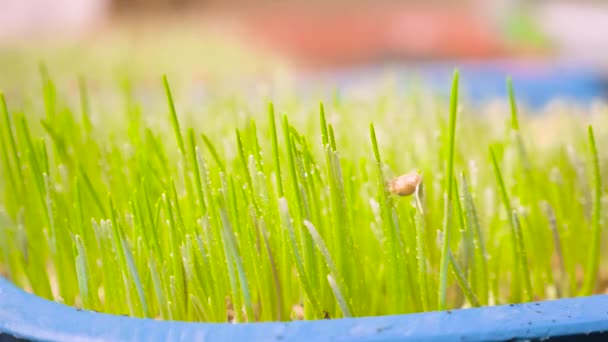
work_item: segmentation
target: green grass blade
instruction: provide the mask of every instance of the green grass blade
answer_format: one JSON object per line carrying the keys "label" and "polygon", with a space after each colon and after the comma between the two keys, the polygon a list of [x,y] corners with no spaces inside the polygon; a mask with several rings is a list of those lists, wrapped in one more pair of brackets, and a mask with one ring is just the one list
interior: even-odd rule
{"label": "green grass blade", "polygon": [[313,224],[309,220],[304,220],[304,223],[317,247],[323,256],[330,271],[330,275],[328,275],[328,280],[333,290],[341,310],[344,317],[352,317],[352,312],[351,305],[345,300],[344,295],[347,294],[347,288],[342,277],[341,277],[328,249],[323,239]]}
{"label": "green grass blade", "polygon": [[447,281],[450,237],[450,233],[452,206],[452,194],[453,168],[455,149],[456,118],[457,114],[458,98],[458,84],[459,74],[457,69],[453,75],[452,91],[450,101],[450,118],[448,144],[448,156],[445,177],[444,179],[446,183],[445,194],[444,215],[442,229],[442,235],[443,239],[442,244],[439,277],[438,300],[438,310],[445,310],[447,307]]}
{"label": "green grass blade", "polygon": [[380,156],[379,151],[376,134],[375,132],[375,128],[373,124],[370,124],[370,134],[372,145],[373,152],[375,160],[377,164],[381,164],[382,162]]}
{"label": "green grass blade", "polygon": [[511,111],[511,128],[516,131],[519,130],[519,126],[518,113],[513,86],[513,83],[511,77],[507,77],[507,84],[508,94]]}
{"label": "green grass blade", "polygon": [[241,167],[245,176],[247,186],[251,200],[251,201],[256,209],[256,213],[260,211],[256,199],[255,199],[253,182],[245,154],[245,152],[239,130],[236,130],[236,136],[238,152],[241,163]]}
{"label": "green grass blade", "polygon": [[85,77],[80,76],[78,79],[79,91],[81,110],[82,123],[84,128],[86,132],[90,133],[92,130],[92,124],[90,120],[90,111],[89,98],[86,83]]}
{"label": "green grass blade", "polygon": [[[121,227],[118,220],[118,216],[111,197],[109,201],[110,205],[111,217],[112,234],[115,245],[117,256],[118,254],[120,269],[121,269],[125,284],[125,289],[128,296],[130,296],[131,288],[131,281],[132,281],[138,296],[140,306],[144,314],[148,314],[147,305],[139,276],[133,262],[133,259],[128,246]],[[133,306],[131,315],[135,315],[137,309]]]}
{"label": "green grass blade", "polygon": [[471,305],[475,307],[479,307],[480,305],[476,295],[473,292],[469,283],[466,278],[464,273],[458,264],[457,260],[454,257],[450,250],[449,255],[449,261],[456,276],[457,282],[461,289],[462,289],[465,296]]}
{"label": "green grass blade", "polygon": [[[513,211],[506,188],[496,155],[495,148],[490,147],[491,160],[502,201],[508,216],[508,220],[511,230],[512,257],[517,261],[518,255],[518,236],[516,224],[514,221]],[[515,262],[513,271],[512,292],[513,301],[518,302],[521,300],[521,272],[523,272],[521,268],[521,263]]]}
{"label": "green grass blade", "polygon": [[[234,236],[232,232],[232,226],[224,210],[220,211],[223,224],[223,237],[226,243],[226,250],[233,262],[235,263],[245,307],[247,321],[251,322],[255,321],[255,317],[253,309],[253,305],[250,292],[249,287],[242,260],[235,241],[234,240]],[[236,311],[241,308],[236,307]]]}
{"label": "green grass blade", "polygon": [[557,220],[554,209],[549,203],[545,203],[545,212],[552,235],[553,241],[554,252],[558,260],[560,277],[554,281],[559,296],[563,296],[567,297],[570,293],[569,284],[570,282],[568,273],[565,264],[562,246],[563,243],[558,229]]}
{"label": "green grass blade", "polygon": [[532,301],[534,297],[530,275],[530,271],[528,265],[528,261],[527,254],[522,234],[522,230],[518,216],[514,211],[512,217],[515,229],[515,233],[517,241],[517,252],[518,260],[524,281],[524,297],[525,301]]}
{"label": "green grass blade", "polygon": [[274,166],[275,170],[274,170],[276,178],[277,191],[278,197],[283,197],[283,186],[282,181],[281,168],[279,156],[279,150],[277,132],[276,124],[275,119],[275,113],[273,105],[271,101],[268,105],[268,111],[272,142],[272,146]]}
{"label": "green grass blade", "polygon": [[321,317],[321,309],[317,298],[314,293],[305,269],[303,259],[299,251],[296,241],[295,233],[293,225],[293,220],[289,214],[288,201],[284,198],[280,198],[279,202],[281,217],[281,221],[286,231],[285,233],[287,236],[290,249],[301,285],[305,296],[308,303],[310,303],[313,317]]}
{"label": "green grass blade", "polygon": [[319,106],[320,112],[320,120],[321,130],[322,142],[323,146],[327,146],[329,143],[328,132],[327,125],[323,103],[321,102]]}
{"label": "green grass blade", "polygon": [[348,303],[347,302],[344,297],[340,288],[341,287],[331,274],[328,274],[327,277],[328,282],[334,294],[342,312],[343,316],[347,318],[352,316],[350,312]]}
{"label": "green grass blade", "polygon": [[428,296],[427,271],[426,238],[426,227],[425,216],[421,198],[422,182],[416,188],[415,194],[416,206],[417,211],[415,215],[416,235],[416,247],[418,263],[418,282],[422,307],[424,311],[430,310],[430,300]]}
{"label": "green grass blade", "polygon": [[222,173],[226,173],[226,169],[225,164],[220,157],[211,141],[210,141],[206,135],[202,134],[201,136],[204,142],[212,157],[219,167]]}
{"label": "green grass blade", "polygon": [[477,268],[478,272],[475,277],[480,281],[478,293],[481,299],[481,304],[487,304],[489,297],[489,285],[488,262],[488,256],[484,238],[481,228],[475,204],[469,188],[468,182],[463,172],[461,176],[462,192],[466,222],[469,230],[472,230],[473,234],[473,240],[475,247],[476,261],[479,261],[480,267]]}
{"label": "green grass blade", "polygon": [[601,177],[598,153],[594,134],[592,126],[588,126],[588,132],[589,144],[593,170],[593,203],[592,226],[592,233],[590,242],[585,270],[585,275],[582,287],[580,291],[580,295],[588,295],[592,294],[595,287],[598,274],[600,259],[601,226],[600,222],[601,218],[601,198],[602,194],[601,183]]}
{"label": "green grass blade", "polygon": [[190,163],[193,168],[194,177],[195,181],[196,191],[201,217],[206,211],[206,206],[203,193],[203,188],[201,179],[200,170],[197,157],[197,152],[198,148],[195,142],[195,134],[193,129],[189,129],[188,133],[190,152]]}
{"label": "green grass blade", "polygon": [[171,121],[175,134],[179,149],[182,155],[186,155],[183,138],[181,132],[173,99],[166,75],[163,75],[162,79],[164,88],[166,94],[168,105],[169,105]]}
{"label": "green grass blade", "polygon": [[87,257],[85,245],[83,239],[79,236],[75,234],[74,239],[76,258],[76,270],[80,295],[82,302],[83,307],[87,309],[93,308],[94,306],[93,294],[89,291],[91,287],[89,277],[89,272],[87,264]]}
{"label": "green grass blade", "polygon": [[21,168],[20,155],[18,152],[17,146],[11,123],[9,112],[6,101],[4,93],[0,92],[0,109],[2,112],[3,117],[4,125],[8,139],[7,139],[10,144],[10,149],[12,153],[13,162],[15,163],[16,167],[17,173],[20,179],[23,179]]}
{"label": "green grass blade", "polygon": [[41,77],[44,103],[47,117],[47,119],[52,119],[55,115],[56,96],[56,92],[54,84],[49,75],[48,69],[45,64],[41,63],[39,66],[39,69]]}
{"label": "green grass blade", "polygon": [[165,203],[165,210],[169,223],[169,243],[170,251],[175,251],[169,254],[171,273],[174,280],[173,285],[177,294],[177,295],[172,296],[175,307],[174,315],[177,317],[184,317],[186,304],[184,298],[185,294],[184,285],[184,273],[181,261],[178,255],[178,253],[180,246],[180,239],[182,231],[180,225],[178,225],[176,217],[176,212],[174,212],[172,204],[175,204],[175,197],[173,202],[171,196],[167,196],[163,193],[163,199]]}
{"label": "green grass blade", "polygon": [[[508,94],[511,112],[511,129],[514,136],[515,143],[523,165],[524,169],[529,174],[526,176],[531,176],[529,173],[531,169],[531,165],[522,137],[519,124],[517,103],[515,97],[514,89],[513,88],[512,79],[509,77],[507,80],[507,84]],[[534,180],[529,180],[533,184],[534,184]]]}
{"label": "green grass blade", "polygon": [[380,157],[374,125],[370,124],[370,134],[374,155],[376,162],[378,192],[377,198],[380,208],[381,223],[384,243],[387,246],[382,246],[389,274],[385,280],[387,283],[387,291],[394,294],[394,298],[391,302],[387,312],[394,313],[400,313],[404,312],[406,303],[404,295],[403,284],[405,277],[403,267],[399,262],[403,259],[402,250],[399,245],[399,238],[395,222],[394,207],[393,202],[387,190],[383,169],[383,165]]}

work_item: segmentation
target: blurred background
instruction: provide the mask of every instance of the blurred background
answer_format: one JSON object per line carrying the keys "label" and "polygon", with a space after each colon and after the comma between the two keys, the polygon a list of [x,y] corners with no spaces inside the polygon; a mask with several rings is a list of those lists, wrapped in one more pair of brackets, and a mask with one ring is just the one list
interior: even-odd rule
{"label": "blurred background", "polygon": [[95,78],[115,78],[119,75],[154,80],[162,73],[174,74],[191,82],[206,82],[252,80],[284,74],[294,75],[299,85],[323,81],[345,86],[354,83],[373,83],[390,71],[397,83],[405,83],[414,76],[442,92],[447,89],[453,67],[458,66],[471,98],[482,100],[505,94],[505,76],[513,76],[519,98],[534,105],[543,105],[557,97],[583,101],[606,97],[608,90],[608,2],[600,0],[429,0],[284,0],[0,0],[0,88],[8,92],[26,85],[37,76],[39,63],[45,63],[57,76],[63,73],[91,75]]}

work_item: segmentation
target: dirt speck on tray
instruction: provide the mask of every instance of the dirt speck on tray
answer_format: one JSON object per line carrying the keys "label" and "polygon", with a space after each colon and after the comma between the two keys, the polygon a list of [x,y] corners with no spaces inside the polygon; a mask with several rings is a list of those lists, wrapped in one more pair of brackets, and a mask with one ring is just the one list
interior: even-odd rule
{"label": "dirt speck on tray", "polygon": [[291,319],[294,320],[303,320],[305,317],[303,304],[296,304],[292,306]]}
{"label": "dirt speck on tray", "polygon": [[229,296],[225,298],[226,302],[226,319],[228,323],[234,323],[235,321],[235,314],[232,302]]}

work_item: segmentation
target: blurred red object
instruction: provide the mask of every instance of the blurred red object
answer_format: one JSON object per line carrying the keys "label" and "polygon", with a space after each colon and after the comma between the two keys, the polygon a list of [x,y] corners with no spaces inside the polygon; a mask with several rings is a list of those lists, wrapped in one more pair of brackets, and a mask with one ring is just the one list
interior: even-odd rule
{"label": "blurred red object", "polygon": [[254,39],[264,45],[307,65],[327,65],[361,63],[382,60],[462,58],[483,58],[503,56],[507,51],[506,45],[502,43],[500,35],[486,22],[464,10],[456,10],[438,7],[414,7],[410,6],[397,7],[351,8],[345,10],[331,9],[326,10],[294,8],[266,10],[260,13],[251,13],[242,19],[248,33],[253,35]]}

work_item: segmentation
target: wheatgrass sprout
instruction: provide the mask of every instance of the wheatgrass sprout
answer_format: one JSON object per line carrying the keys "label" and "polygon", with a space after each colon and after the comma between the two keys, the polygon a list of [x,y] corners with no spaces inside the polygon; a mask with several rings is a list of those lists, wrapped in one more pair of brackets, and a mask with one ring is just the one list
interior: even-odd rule
{"label": "wheatgrass sprout", "polygon": [[[396,314],[518,302],[605,292],[607,256],[603,253],[606,187],[602,186],[606,158],[600,149],[608,143],[606,106],[582,107],[588,114],[581,118],[569,107],[550,107],[551,115],[519,115],[532,110],[517,102],[511,81],[505,89],[504,108],[473,105],[459,94],[456,72],[450,100],[418,87],[408,94],[392,85],[382,85],[365,97],[344,90],[319,106],[315,97],[277,86],[269,103],[267,94],[236,87],[227,95],[211,88],[204,102],[188,99],[187,83],[173,89],[166,77],[140,98],[136,80],[121,88],[87,87],[87,80],[80,77],[76,94],[70,94],[67,79],[54,80],[44,68],[42,96],[0,95],[0,272],[16,284],[40,296],[87,310],[171,320],[218,322],[246,322]],[[419,169],[391,180],[387,175],[414,167]]]}

